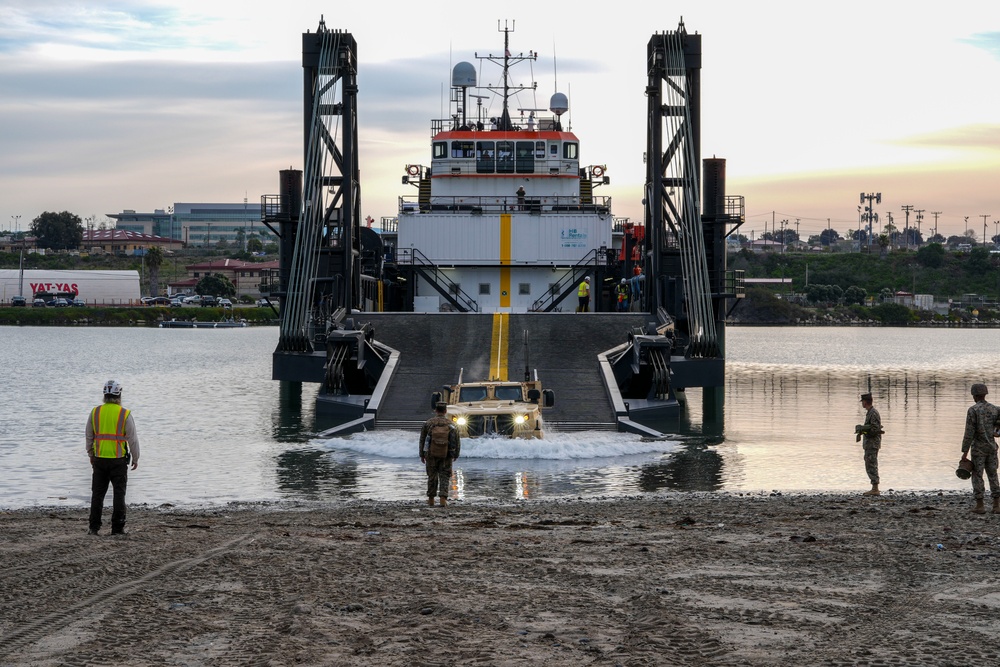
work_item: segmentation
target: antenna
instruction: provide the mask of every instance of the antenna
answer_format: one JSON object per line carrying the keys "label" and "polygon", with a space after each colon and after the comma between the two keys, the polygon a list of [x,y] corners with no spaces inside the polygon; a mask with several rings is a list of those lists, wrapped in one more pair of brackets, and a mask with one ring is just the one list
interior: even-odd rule
{"label": "antenna", "polygon": [[556,53],[555,45],[555,41],[553,38],[553,58],[554,80],[554,92],[558,92],[558,73]]}

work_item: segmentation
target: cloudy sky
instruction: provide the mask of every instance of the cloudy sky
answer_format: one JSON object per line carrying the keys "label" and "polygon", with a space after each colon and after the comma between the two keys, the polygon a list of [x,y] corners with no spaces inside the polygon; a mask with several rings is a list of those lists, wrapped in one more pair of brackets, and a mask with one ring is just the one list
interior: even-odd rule
{"label": "cloudy sky", "polygon": [[881,216],[904,226],[904,204],[922,210],[925,237],[937,210],[939,231],[947,235],[971,229],[992,236],[1000,223],[1000,1],[958,0],[943,4],[878,0],[813,3],[770,0],[695,2],[542,3],[378,2],[319,2],[253,3],[217,0],[75,2],[47,0],[0,0],[0,229],[24,229],[43,211],[70,211],[84,218],[122,211],[164,209],[176,202],[254,202],[278,191],[278,170],[302,167],[301,33],[315,30],[322,14],[328,27],[353,33],[359,45],[359,114],[363,216],[394,216],[398,197],[416,192],[399,183],[406,163],[429,163],[429,118],[441,118],[451,64],[503,49],[497,21],[514,22],[512,52],[537,51],[538,98],[525,102],[544,107],[555,87],[569,96],[572,128],[581,139],[583,162],[607,164],[615,214],[641,221],[645,139],[645,52],[651,33],[675,29],[682,16],[688,32],[703,34],[703,156],[727,158],[728,193],[746,196],[747,232],[762,233],[771,220],[797,222],[803,237],[830,226],[842,233],[857,227],[860,192],[882,192]]}

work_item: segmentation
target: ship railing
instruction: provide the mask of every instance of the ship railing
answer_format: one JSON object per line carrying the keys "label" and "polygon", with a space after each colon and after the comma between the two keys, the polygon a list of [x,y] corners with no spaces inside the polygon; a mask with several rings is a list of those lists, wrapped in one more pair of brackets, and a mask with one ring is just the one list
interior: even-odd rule
{"label": "ship railing", "polygon": [[443,119],[431,119],[431,138],[444,131],[466,131],[474,133],[498,134],[508,131],[562,131],[560,119],[556,115],[546,116],[533,116],[529,114],[511,117],[511,127],[504,129],[500,128],[500,118],[474,119],[462,119],[455,117]]}
{"label": "ship railing", "polygon": [[434,212],[460,212],[474,215],[525,212],[539,214],[543,212],[572,214],[589,213],[609,214],[611,209],[611,197],[594,196],[591,203],[584,203],[579,196],[492,196],[432,196],[429,201],[420,201],[418,196],[399,196],[399,214],[412,214]]}

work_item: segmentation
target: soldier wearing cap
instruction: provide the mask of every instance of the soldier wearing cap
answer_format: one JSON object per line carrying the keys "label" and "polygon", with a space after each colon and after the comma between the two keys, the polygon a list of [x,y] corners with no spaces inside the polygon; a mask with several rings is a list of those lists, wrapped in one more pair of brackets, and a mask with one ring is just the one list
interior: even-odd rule
{"label": "soldier wearing cap", "polygon": [[421,430],[420,437],[419,454],[421,461],[425,466],[427,477],[427,505],[433,507],[435,495],[439,496],[441,506],[446,508],[452,470],[452,463],[459,457],[461,448],[460,435],[456,426],[447,416],[447,403],[437,402],[435,408],[435,416],[426,421]]}
{"label": "soldier wearing cap", "polygon": [[983,475],[985,471],[990,487],[993,502],[992,513],[1000,515],[1000,482],[998,482],[998,446],[995,440],[1000,423],[1000,408],[986,401],[988,390],[985,384],[977,383],[970,388],[975,403],[967,410],[966,425],[962,445],[962,461],[969,459],[971,452],[972,474],[971,479],[976,504],[972,512],[982,514],[986,512],[984,504],[985,490]]}
{"label": "soldier wearing cap", "polygon": [[878,470],[878,454],[881,444],[881,436],[884,432],[882,428],[880,414],[873,406],[872,394],[866,392],[860,396],[860,401],[866,412],[864,424],[855,427],[856,440],[863,440],[864,459],[866,472],[873,487],[862,494],[866,496],[880,496],[879,484],[880,480]]}

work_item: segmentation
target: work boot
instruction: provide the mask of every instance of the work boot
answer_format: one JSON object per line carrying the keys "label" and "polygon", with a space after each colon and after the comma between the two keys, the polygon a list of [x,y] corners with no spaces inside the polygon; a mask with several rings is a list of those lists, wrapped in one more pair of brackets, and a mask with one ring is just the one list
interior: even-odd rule
{"label": "work boot", "polygon": [[441,498],[440,496],[440,506],[445,507],[447,507],[447,498],[442,496]]}
{"label": "work boot", "polygon": [[427,500],[427,505],[430,506],[434,506],[434,498],[432,497],[428,497]]}
{"label": "work boot", "polygon": [[973,509],[972,512],[979,514],[985,514],[986,512],[983,499],[976,499],[976,505]]}
{"label": "work boot", "polygon": [[992,512],[994,514],[1000,514],[1000,497],[993,497],[993,501]]}
{"label": "work boot", "polygon": [[871,490],[867,491],[862,494],[865,496],[879,496],[880,494],[878,484],[873,484]]}

